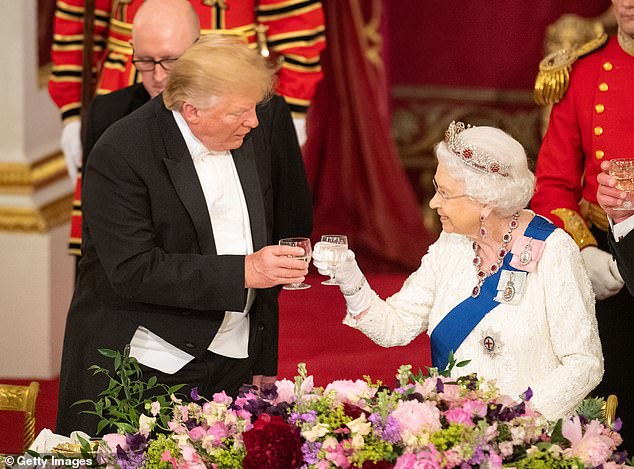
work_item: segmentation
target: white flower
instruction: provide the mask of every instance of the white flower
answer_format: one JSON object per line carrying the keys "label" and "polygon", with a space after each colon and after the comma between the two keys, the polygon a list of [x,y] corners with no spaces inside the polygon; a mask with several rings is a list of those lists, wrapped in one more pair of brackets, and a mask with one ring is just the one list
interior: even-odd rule
{"label": "white flower", "polygon": [[149,417],[142,413],[139,420],[139,432],[147,437],[154,427],[156,422],[156,417]]}
{"label": "white flower", "polygon": [[150,413],[154,416],[158,415],[161,407],[159,402],[158,401],[154,401],[151,405]]}
{"label": "white flower", "polygon": [[317,423],[308,430],[302,430],[302,434],[307,441],[313,442],[327,434],[329,430],[329,426],[327,424]]}
{"label": "white flower", "polygon": [[351,431],[354,434],[363,436],[369,434],[371,430],[371,423],[366,420],[364,413],[360,417],[349,422],[346,425]]}

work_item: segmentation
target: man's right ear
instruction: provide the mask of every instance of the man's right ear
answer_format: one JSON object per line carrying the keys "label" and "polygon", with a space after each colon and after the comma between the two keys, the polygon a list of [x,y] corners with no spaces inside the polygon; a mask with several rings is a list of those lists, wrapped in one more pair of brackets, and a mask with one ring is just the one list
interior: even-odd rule
{"label": "man's right ear", "polygon": [[197,123],[199,119],[199,115],[198,108],[191,104],[186,102],[184,102],[181,108],[180,112],[183,117],[187,123],[193,123],[193,124]]}

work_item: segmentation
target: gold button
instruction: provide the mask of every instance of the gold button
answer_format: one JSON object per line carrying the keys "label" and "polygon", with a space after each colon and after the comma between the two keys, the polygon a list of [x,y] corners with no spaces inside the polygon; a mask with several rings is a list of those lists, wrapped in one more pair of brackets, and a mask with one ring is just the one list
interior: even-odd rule
{"label": "gold button", "polygon": [[602,135],[603,131],[603,128],[599,126],[598,126],[594,128],[594,133],[597,137],[598,136]]}
{"label": "gold button", "polygon": [[613,66],[611,62],[606,62],[602,64],[603,70],[610,72],[613,68]]}
{"label": "gold button", "polygon": [[597,150],[595,153],[596,159],[602,159],[604,156],[604,152],[601,150]]}
{"label": "gold button", "polygon": [[608,84],[604,82],[602,82],[599,86],[599,90],[604,92],[608,90]]}
{"label": "gold button", "polygon": [[595,107],[596,112],[599,113],[599,114],[604,112],[605,110],[605,106],[602,104],[596,104]]}

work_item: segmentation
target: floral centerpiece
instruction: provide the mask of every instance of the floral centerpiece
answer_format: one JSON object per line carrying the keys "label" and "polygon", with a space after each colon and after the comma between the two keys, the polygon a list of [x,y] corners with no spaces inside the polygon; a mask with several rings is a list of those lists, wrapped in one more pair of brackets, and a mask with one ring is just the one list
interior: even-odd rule
{"label": "floral centerpiece", "polygon": [[[111,467],[130,468],[142,467],[171,469],[190,468],[365,468],[519,468],[626,468],[626,454],[617,450],[621,442],[619,421],[609,424],[603,420],[602,399],[587,399],[576,416],[550,423],[532,407],[530,388],[517,400],[500,394],[493,383],[472,375],[455,378],[449,377],[454,362],[447,372],[439,373],[430,368],[427,375],[413,374],[409,365],[402,366],[396,375],[398,387],[391,389],[369,379],[335,381],[324,387],[317,387],[301,363],[294,381],[283,379],[262,390],[247,385],[235,400],[223,393],[215,394],[211,400],[201,399],[194,388],[188,401],[172,394],[167,404],[163,399],[139,401],[139,406],[146,411],[140,414],[136,428],[118,426],[121,432],[105,435],[99,443],[96,461]],[[103,427],[116,423],[117,408],[109,415],[102,413]],[[136,366],[133,359],[127,359],[129,366]],[[103,398],[113,400],[106,392]]]}

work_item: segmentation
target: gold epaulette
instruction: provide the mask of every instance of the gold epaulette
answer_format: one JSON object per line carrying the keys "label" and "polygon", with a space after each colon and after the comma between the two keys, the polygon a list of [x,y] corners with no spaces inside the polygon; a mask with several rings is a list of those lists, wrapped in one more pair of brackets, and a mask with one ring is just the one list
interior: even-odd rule
{"label": "gold epaulette", "polygon": [[598,244],[595,238],[592,234],[581,215],[573,210],[566,208],[558,208],[551,211],[552,214],[560,218],[564,224],[564,230],[568,232],[580,249],[589,246],[597,246]]}
{"label": "gold epaulette", "polygon": [[551,53],[542,60],[539,65],[539,70],[534,87],[534,99],[538,105],[545,105],[558,103],[563,97],[568,89],[570,72],[572,65],[577,59],[597,50],[607,42],[609,36],[605,33],[602,33],[598,36],[574,50],[568,50],[564,49]]}

